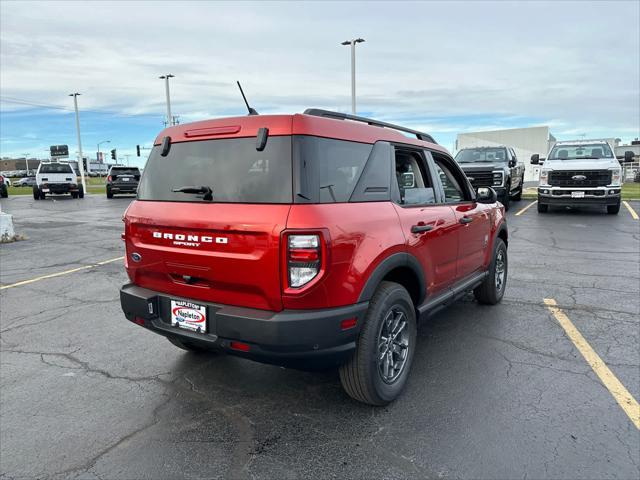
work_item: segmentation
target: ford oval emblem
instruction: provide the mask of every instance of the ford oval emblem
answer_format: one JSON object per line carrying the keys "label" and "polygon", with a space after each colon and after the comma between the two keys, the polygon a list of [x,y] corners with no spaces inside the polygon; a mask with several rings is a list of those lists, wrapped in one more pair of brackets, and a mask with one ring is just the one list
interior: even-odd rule
{"label": "ford oval emblem", "polygon": [[139,262],[142,260],[142,256],[139,253],[135,252],[131,254],[131,259],[135,262]]}
{"label": "ford oval emblem", "polygon": [[573,179],[571,180],[581,181],[585,180],[588,178],[584,175],[575,175],[571,177]]}

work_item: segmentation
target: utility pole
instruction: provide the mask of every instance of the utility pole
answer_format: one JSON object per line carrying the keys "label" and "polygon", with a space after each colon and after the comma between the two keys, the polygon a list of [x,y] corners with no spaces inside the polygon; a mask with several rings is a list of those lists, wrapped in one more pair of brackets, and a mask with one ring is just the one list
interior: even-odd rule
{"label": "utility pole", "polygon": [[128,168],[130,165],[129,161],[129,157],[132,155],[129,154],[125,154],[124,156],[126,157],[127,165]]}
{"label": "utility pole", "polygon": [[23,153],[23,154],[25,157],[26,166],[27,176],[29,176],[29,172],[28,155],[29,157],[30,153]]}
{"label": "utility pole", "polygon": [[101,162],[101,158],[100,145],[104,143],[110,143],[110,140],[103,140],[105,141],[98,142],[97,145],[97,161],[102,164],[99,167],[100,169],[100,177],[102,177],[103,169],[102,165],[104,163],[103,159]]}
{"label": "utility pole", "polygon": [[355,64],[356,60],[355,51],[356,44],[365,42],[365,40],[361,38],[356,38],[358,39],[349,40],[342,42],[341,45],[351,45],[351,94],[352,114],[356,115],[356,93]]}
{"label": "utility pole", "polygon": [[171,126],[174,125],[173,120],[174,120],[171,113],[170,94],[169,83],[169,79],[175,77],[171,74],[167,74],[158,77],[165,80],[166,101],[167,111],[167,126]]}
{"label": "utility pole", "polygon": [[82,95],[76,92],[68,95],[74,97],[74,104],[76,119],[77,139],[78,143],[79,157],[78,165],[81,177],[81,181],[84,193],[88,192],[87,191],[85,180],[83,161],[83,155],[81,143],[81,139],[79,117],[79,113],[78,109],[77,96]]}

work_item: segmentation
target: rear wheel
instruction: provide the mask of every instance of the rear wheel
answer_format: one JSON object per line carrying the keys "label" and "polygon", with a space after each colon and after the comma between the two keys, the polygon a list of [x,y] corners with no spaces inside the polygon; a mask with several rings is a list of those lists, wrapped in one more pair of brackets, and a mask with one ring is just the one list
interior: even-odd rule
{"label": "rear wheel", "polygon": [[106,196],[108,199],[112,199],[113,198],[113,194],[110,187],[108,185],[106,188]]}
{"label": "rear wheel", "polygon": [[508,269],[507,252],[506,243],[500,238],[496,238],[495,243],[492,261],[490,265],[488,274],[483,283],[474,290],[475,297],[479,303],[491,305],[495,305],[501,301],[506,287]]}
{"label": "rear wheel", "polygon": [[414,355],[417,333],[415,309],[411,298],[406,289],[397,283],[385,281],[381,283],[370,302],[359,336],[354,354],[339,370],[341,383],[348,395],[358,401],[372,405],[385,405],[396,399],[402,391],[406,383]]}
{"label": "rear wheel", "polygon": [[78,193],[76,192],[72,192],[71,194],[72,198],[77,199],[78,197]]}
{"label": "rear wheel", "polygon": [[84,198],[84,190],[82,185],[80,185],[78,191],[78,196],[80,199]]}
{"label": "rear wheel", "polygon": [[621,205],[621,204],[619,201],[617,204],[613,205],[608,205],[607,208],[607,213],[610,214],[614,215],[619,213]]}
{"label": "rear wheel", "polygon": [[170,337],[167,337],[167,340],[174,345],[179,348],[188,351],[202,353],[213,353],[213,351],[209,349],[203,348],[191,343],[182,341],[178,339]]}
{"label": "rear wheel", "polygon": [[33,194],[34,200],[39,200],[40,198],[40,192],[38,187],[36,186],[34,186],[33,189]]}
{"label": "rear wheel", "polygon": [[3,184],[1,185],[0,186],[0,197],[3,198],[7,198],[8,196],[8,189],[6,185],[7,184]]}

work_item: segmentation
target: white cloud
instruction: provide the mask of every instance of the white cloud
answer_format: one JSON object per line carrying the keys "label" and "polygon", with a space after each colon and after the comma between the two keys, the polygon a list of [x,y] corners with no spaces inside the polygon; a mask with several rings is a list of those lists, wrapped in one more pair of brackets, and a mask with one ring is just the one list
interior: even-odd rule
{"label": "white cloud", "polygon": [[[0,73],[1,95],[72,106],[67,93],[80,90],[82,108],[111,110],[134,114],[164,112],[164,86],[157,76],[168,71],[176,75],[171,84],[173,110],[186,120],[241,113],[244,106],[233,82],[240,79],[251,102],[261,112],[292,112],[315,106],[345,110],[349,108],[349,50],[338,43],[357,34],[367,40],[358,47],[358,108],[382,118],[423,118],[488,115],[487,125],[493,124],[495,115],[552,123],[569,131],[620,131],[629,136],[640,135],[640,33],[638,23],[640,4],[635,1],[617,2],[532,2],[380,3],[312,2],[308,3],[100,2],[3,2],[0,22],[2,67]],[[464,128],[463,120],[422,123],[447,132]],[[20,108],[3,103],[3,109]]]}

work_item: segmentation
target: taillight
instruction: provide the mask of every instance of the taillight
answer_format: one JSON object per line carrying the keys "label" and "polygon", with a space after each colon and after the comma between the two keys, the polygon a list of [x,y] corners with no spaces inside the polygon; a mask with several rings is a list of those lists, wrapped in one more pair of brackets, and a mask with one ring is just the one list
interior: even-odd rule
{"label": "taillight", "polygon": [[112,177],[110,174],[107,178],[107,181],[110,182],[112,181]]}
{"label": "taillight", "polygon": [[301,287],[308,283],[316,277],[320,271],[321,263],[321,244],[319,235],[297,235],[293,234],[288,236],[287,245],[287,258],[288,284],[290,287],[297,288]]}

